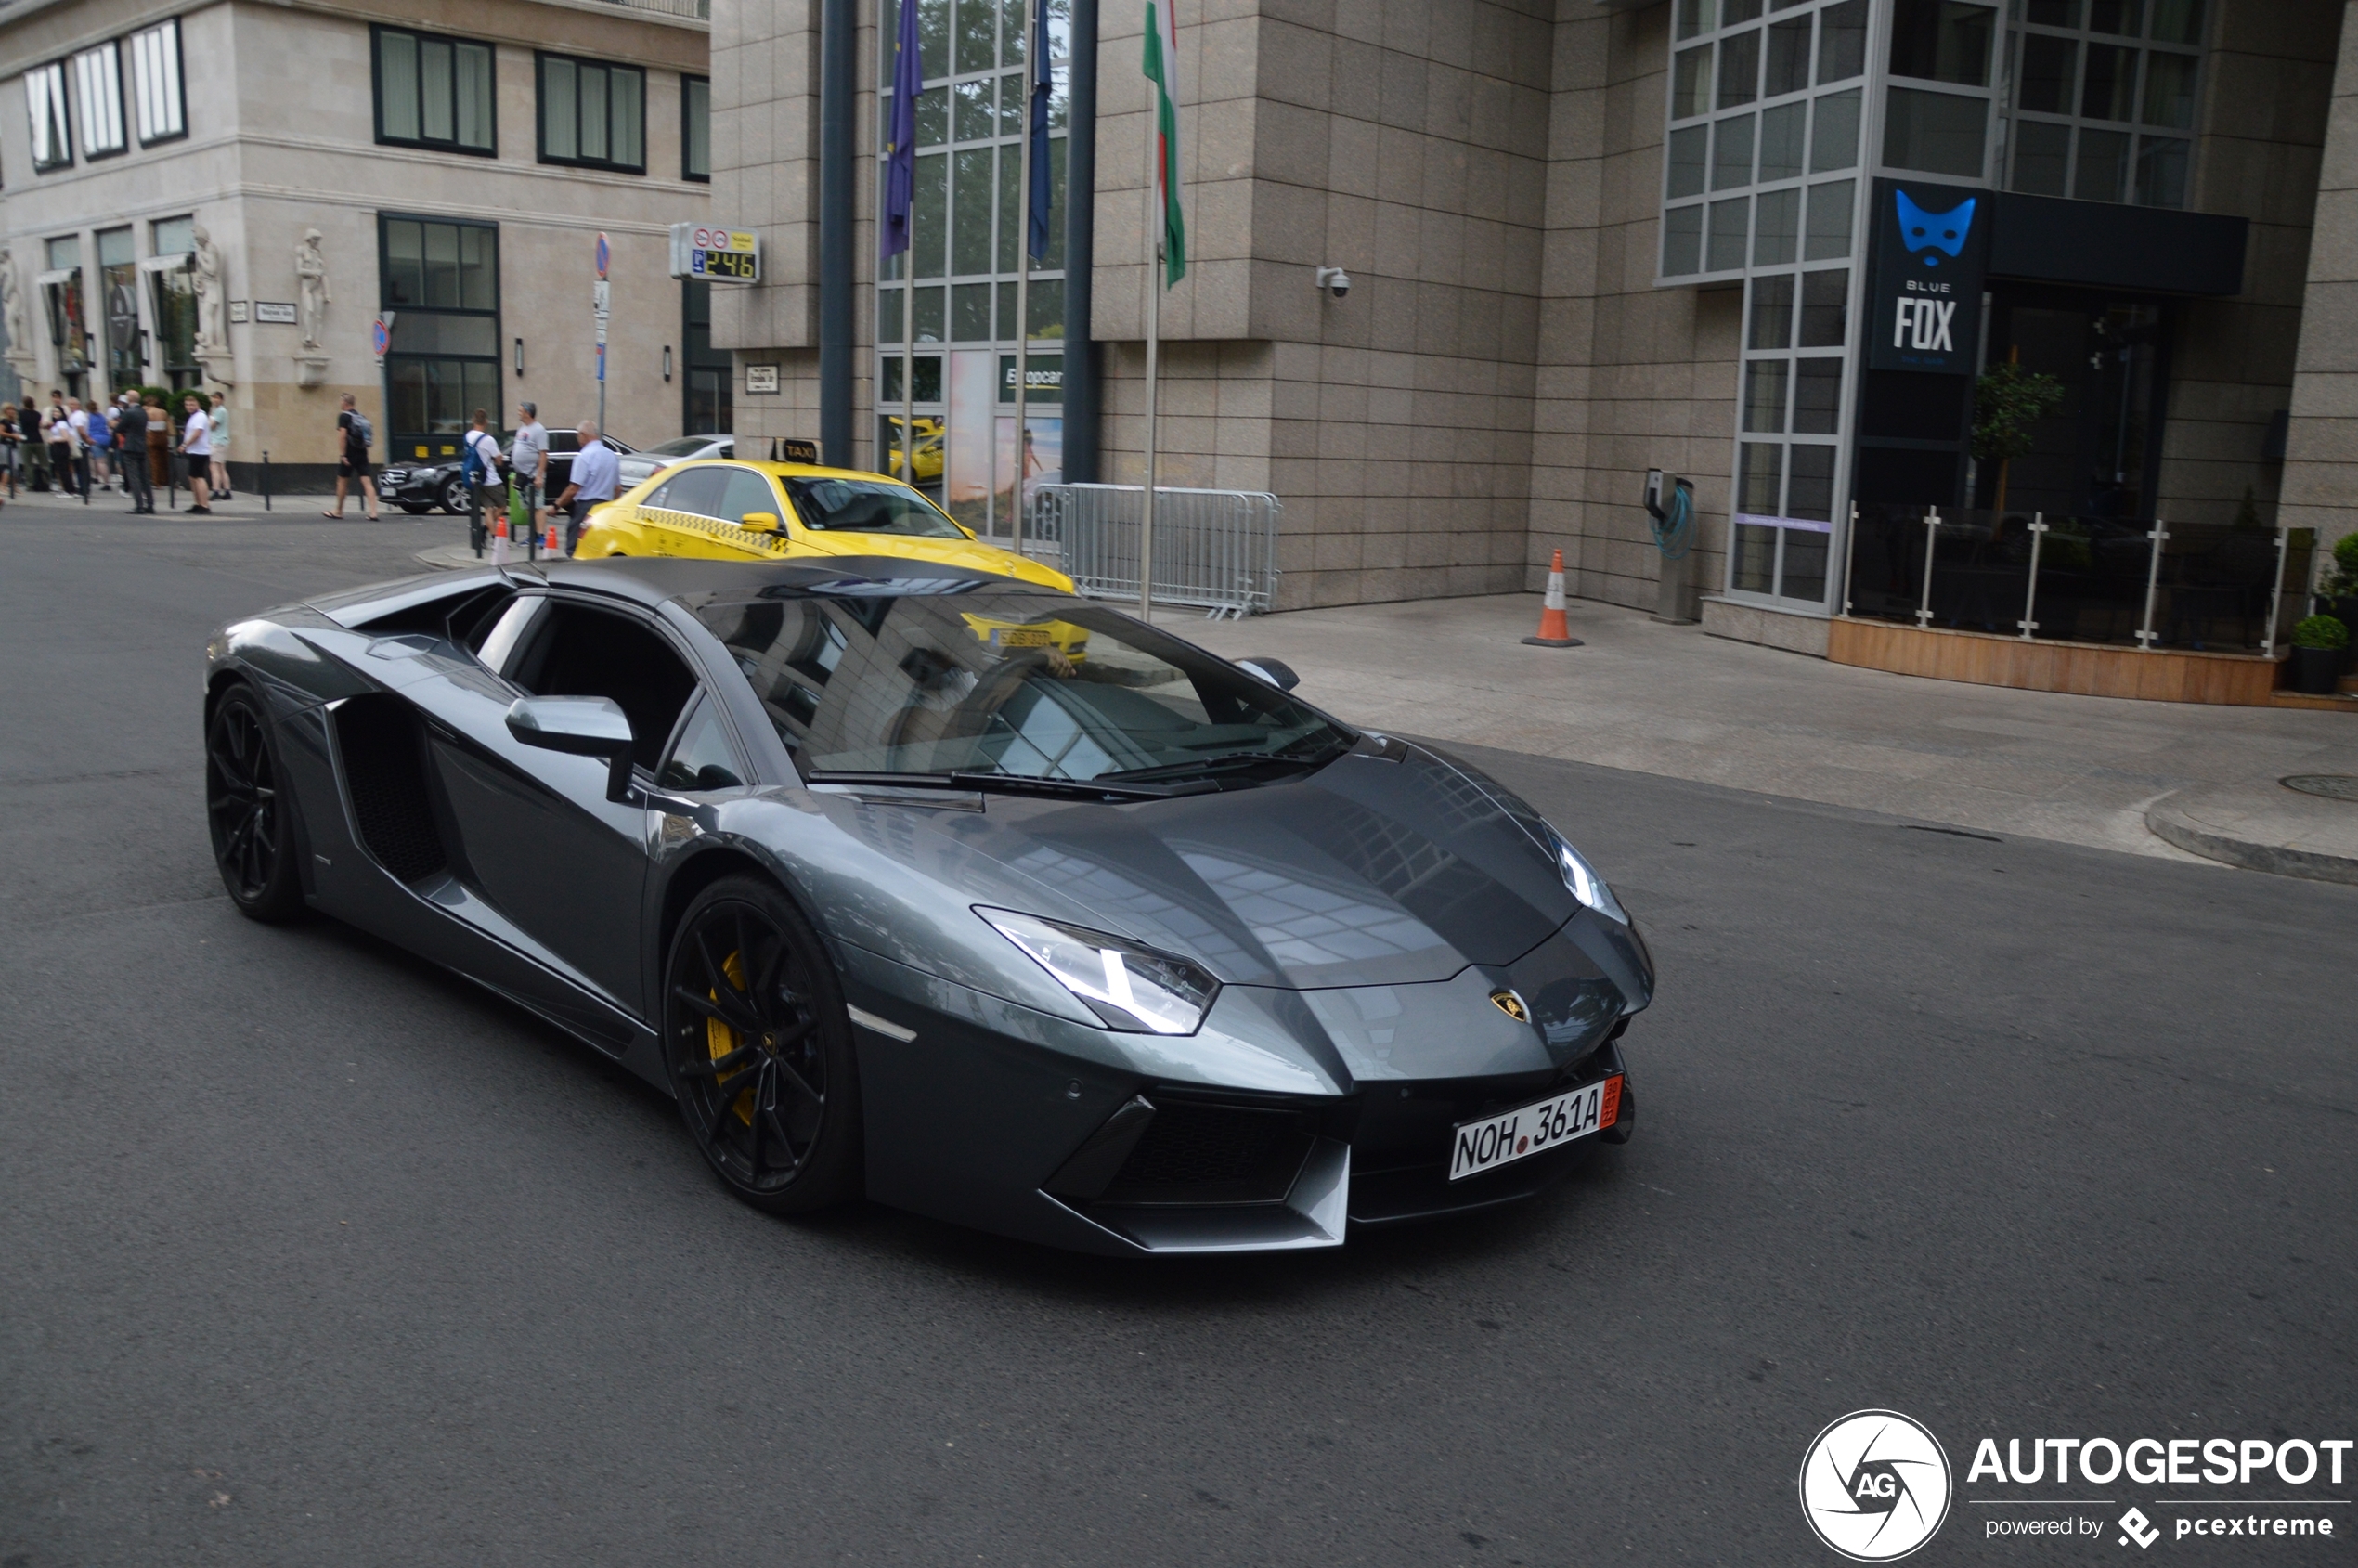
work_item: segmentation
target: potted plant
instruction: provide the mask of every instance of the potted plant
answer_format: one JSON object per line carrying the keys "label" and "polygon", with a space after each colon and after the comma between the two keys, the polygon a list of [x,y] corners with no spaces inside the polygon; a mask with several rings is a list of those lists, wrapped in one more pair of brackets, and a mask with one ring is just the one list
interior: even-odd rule
{"label": "potted plant", "polygon": [[2341,621],[2331,616],[2313,615],[2297,623],[2291,633],[2290,674],[2292,690],[2300,693],[2330,695],[2337,691],[2343,652],[2349,643],[2349,630]]}
{"label": "potted plant", "polygon": [[2025,370],[2012,358],[2007,362],[1988,367],[1976,381],[1972,454],[1978,462],[1996,464],[1993,515],[2006,510],[2009,470],[2012,460],[2028,455],[2034,448],[2034,427],[2064,400],[2066,388],[2053,375]]}
{"label": "potted plant", "polygon": [[2327,571],[2319,596],[2326,601],[2326,610],[2348,627],[2358,624],[2358,531],[2338,539],[2332,550],[2333,568]]}

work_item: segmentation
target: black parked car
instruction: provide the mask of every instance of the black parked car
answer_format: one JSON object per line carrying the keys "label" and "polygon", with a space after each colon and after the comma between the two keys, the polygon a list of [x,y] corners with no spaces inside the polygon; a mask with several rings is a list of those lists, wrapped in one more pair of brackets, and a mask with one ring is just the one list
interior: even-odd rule
{"label": "black parked car", "polygon": [[[453,516],[468,513],[472,502],[462,473],[462,459],[454,452],[429,460],[386,463],[378,478],[381,498],[412,514],[422,514],[437,507]],[[547,493],[553,496],[568,484],[572,455],[579,449],[578,431],[570,428],[549,430],[551,445]],[[636,448],[610,434],[603,438],[617,453],[630,453]],[[512,431],[499,435],[503,460],[514,438]]]}

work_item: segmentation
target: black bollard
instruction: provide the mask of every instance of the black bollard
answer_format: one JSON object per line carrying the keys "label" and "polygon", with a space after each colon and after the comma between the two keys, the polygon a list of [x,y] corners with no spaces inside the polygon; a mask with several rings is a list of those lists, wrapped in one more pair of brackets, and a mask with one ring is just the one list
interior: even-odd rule
{"label": "black bollard", "polygon": [[272,511],[272,500],[270,486],[269,455],[267,449],[264,449],[262,455],[261,489],[266,512]]}

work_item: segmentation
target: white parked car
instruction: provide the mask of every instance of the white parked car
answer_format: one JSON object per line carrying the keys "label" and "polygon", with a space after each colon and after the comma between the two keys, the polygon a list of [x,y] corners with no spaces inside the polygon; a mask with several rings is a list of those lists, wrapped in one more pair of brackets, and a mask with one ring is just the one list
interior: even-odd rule
{"label": "white parked car", "polygon": [[703,434],[678,437],[623,456],[618,462],[620,488],[628,489],[674,463],[695,459],[728,458],[733,456],[733,434]]}

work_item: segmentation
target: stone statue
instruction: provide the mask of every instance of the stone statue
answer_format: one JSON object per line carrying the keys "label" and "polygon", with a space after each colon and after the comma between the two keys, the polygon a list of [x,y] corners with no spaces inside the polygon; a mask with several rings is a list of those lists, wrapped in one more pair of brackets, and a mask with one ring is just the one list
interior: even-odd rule
{"label": "stone statue", "polygon": [[197,310],[195,346],[202,353],[226,356],[229,351],[226,327],[226,281],[223,258],[203,227],[197,227],[192,229],[195,292]]}
{"label": "stone statue", "polygon": [[0,246],[0,318],[5,320],[8,352],[13,355],[30,354],[32,344],[20,282],[11,249]]}
{"label": "stone statue", "polygon": [[296,264],[299,295],[299,314],[302,346],[306,349],[317,349],[323,342],[325,317],[331,297],[319,229],[307,227],[297,252]]}

